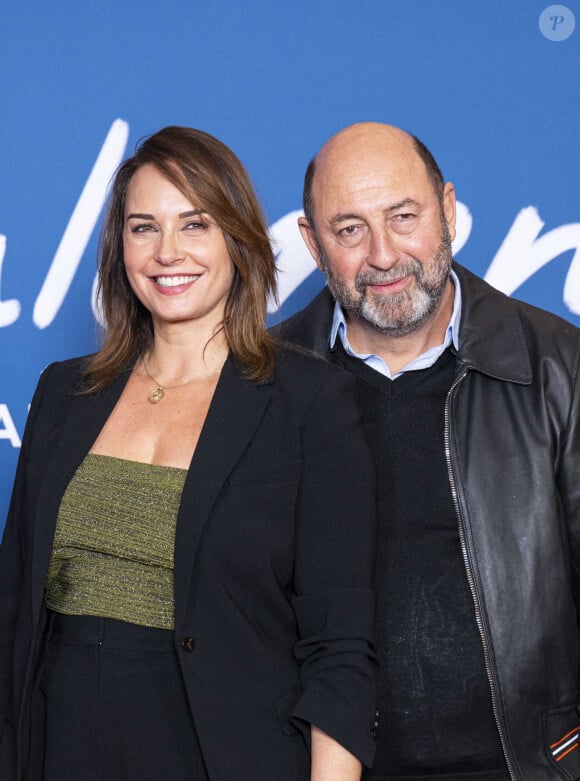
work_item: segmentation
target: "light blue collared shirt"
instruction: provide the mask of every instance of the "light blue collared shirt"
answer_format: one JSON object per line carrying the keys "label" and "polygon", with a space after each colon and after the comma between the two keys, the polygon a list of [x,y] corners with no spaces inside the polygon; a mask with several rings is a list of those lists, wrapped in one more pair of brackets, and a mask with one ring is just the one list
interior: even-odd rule
{"label": "light blue collared shirt", "polygon": [[457,351],[459,344],[459,331],[461,315],[461,293],[460,284],[456,274],[451,269],[450,276],[454,286],[454,302],[451,317],[447,327],[443,343],[429,349],[411,361],[397,373],[392,375],[386,362],[379,356],[375,354],[357,354],[348,342],[347,325],[343,311],[337,300],[335,304],[332,326],[330,334],[330,349],[334,347],[338,335],[347,354],[364,362],[366,365],[393,380],[397,378],[407,371],[418,370],[428,368],[433,365],[447,348],[452,343]]}

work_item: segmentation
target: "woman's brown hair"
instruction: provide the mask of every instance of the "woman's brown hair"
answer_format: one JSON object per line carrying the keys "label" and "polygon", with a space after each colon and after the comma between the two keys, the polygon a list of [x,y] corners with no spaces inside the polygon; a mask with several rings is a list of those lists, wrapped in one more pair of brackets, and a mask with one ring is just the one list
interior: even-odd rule
{"label": "woman's brown hair", "polygon": [[101,350],[91,358],[86,369],[87,391],[94,392],[105,387],[152,347],[153,329],[150,314],[133,293],[126,276],[123,255],[123,237],[126,195],[129,183],[137,170],[147,164],[153,165],[193,203],[213,217],[222,230],[234,268],[234,280],[227,299],[222,327],[231,353],[243,367],[246,376],[255,380],[267,380],[274,368],[274,345],[265,325],[267,298],[276,293],[276,269],[265,220],[247,173],[236,155],[218,139],[200,130],[172,125],[161,130],[140,143],[134,155],[121,164],[114,178],[99,243],[99,270],[98,287],[105,327],[105,336]]}

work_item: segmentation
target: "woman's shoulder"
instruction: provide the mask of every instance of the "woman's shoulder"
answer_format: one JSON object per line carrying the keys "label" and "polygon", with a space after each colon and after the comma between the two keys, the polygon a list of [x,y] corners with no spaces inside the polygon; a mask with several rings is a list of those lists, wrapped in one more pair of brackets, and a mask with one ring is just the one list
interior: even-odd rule
{"label": "woman's shoulder", "polygon": [[70,410],[71,402],[81,393],[84,379],[84,369],[89,356],[82,356],[52,363],[45,367],[40,376],[31,403],[26,428],[30,438],[33,431],[41,438],[48,429],[55,429],[60,425]]}
{"label": "woman's shoulder", "polygon": [[276,361],[276,365],[283,370],[301,367],[322,375],[332,373],[337,371],[344,372],[345,370],[338,366],[306,347],[290,342],[281,342],[275,346]]}
{"label": "woman's shoulder", "polygon": [[281,344],[276,347],[276,362],[275,379],[285,386],[292,386],[294,391],[303,390],[307,395],[318,392],[322,387],[335,384],[341,387],[355,385],[355,379],[349,372],[309,350],[293,344]]}
{"label": "woman's shoulder", "polygon": [[32,407],[36,409],[41,403],[43,407],[47,405],[58,407],[68,404],[68,400],[77,395],[82,394],[85,383],[85,369],[91,356],[87,355],[49,363],[41,372],[32,401]]}
{"label": "woman's shoulder", "polygon": [[92,355],[85,355],[54,362],[46,366],[42,371],[39,384],[69,386],[73,389],[81,390],[85,374],[85,369]]}

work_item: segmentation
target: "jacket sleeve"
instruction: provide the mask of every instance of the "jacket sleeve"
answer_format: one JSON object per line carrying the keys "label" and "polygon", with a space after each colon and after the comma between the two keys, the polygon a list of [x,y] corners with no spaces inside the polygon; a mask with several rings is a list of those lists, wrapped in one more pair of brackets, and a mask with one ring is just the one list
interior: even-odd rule
{"label": "jacket sleeve", "polygon": [[373,588],[376,524],[375,467],[368,447],[356,398],[355,378],[333,368],[331,376],[323,386],[309,412],[303,431],[303,470],[298,507],[298,524],[293,603],[300,638],[293,651],[301,667],[302,694],[292,713],[292,720],[308,736],[307,725],[314,724],[336,740],[366,765],[372,764],[375,746],[372,727],[375,717],[374,593]]}
{"label": "jacket sleeve", "polygon": [[18,611],[22,596],[24,573],[23,565],[26,533],[24,518],[26,504],[32,500],[27,491],[27,477],[30,452],[39,410],[49,371],[47,368],[42,375],[33,398],[24,433],[11,500],[0,550],[0,776],[8,778],[13,775],[5,775],[5,769],[11,766],[14,761],[15,717],[12,694],[13,642]]}
{"label": "jacket sleeve", "polygon": [[577,345],[575,357],[572,369],[572,393],[566,429],[563,433],[558,470],[558,486],[564,514],[569,532],[574,566],[573,586],[577,612],[580,620],[580,331],[578,331]]}

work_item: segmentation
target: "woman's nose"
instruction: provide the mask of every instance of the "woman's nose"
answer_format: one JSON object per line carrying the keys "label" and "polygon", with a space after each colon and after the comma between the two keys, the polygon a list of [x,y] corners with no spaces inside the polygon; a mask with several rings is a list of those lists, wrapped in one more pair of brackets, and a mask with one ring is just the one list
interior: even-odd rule
{"label": "woman's nose", "polygon": [[156,250],[156,260],[163,265],[171,265],[176,262],[183,260],[183,254],[181,250],[178,237],[174,231],[168,231],[160,234]]}

